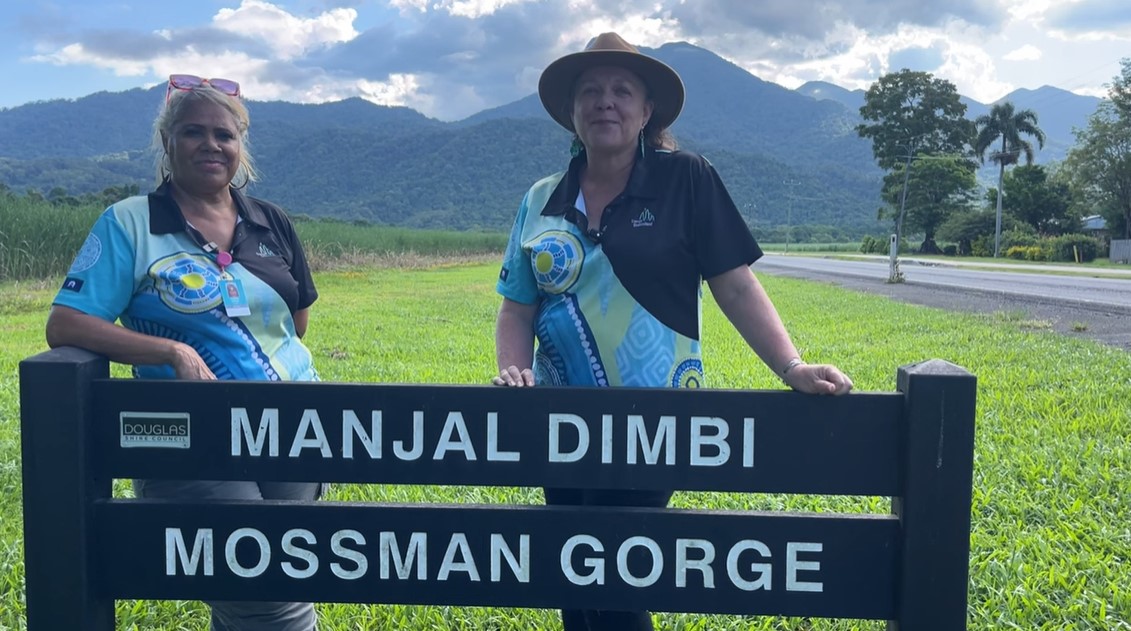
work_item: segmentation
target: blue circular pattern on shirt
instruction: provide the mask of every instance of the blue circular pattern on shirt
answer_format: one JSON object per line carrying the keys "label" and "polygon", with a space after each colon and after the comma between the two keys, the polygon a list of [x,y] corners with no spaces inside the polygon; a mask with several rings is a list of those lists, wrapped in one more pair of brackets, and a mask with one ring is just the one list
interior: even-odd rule
{"label": "blue circular pattern on shirt", "polygon": [[530,257],[535,279],[541,289],[552,294],[559,294],[565,292],[577,281],[584,258],[584,250],[578,238],[565,231],[552,230],[539,235],[538,241],[531,248]]}
{"label": "blue circular pattern on shirt", "polygon": [[98,236],[91,232],[87,237],[73,262],[68,274],[75,274],[83,272],[90,269],[99,261],[102,251],[102,245]]}
{"label": "blue circular pattern on shirt", "polygon": [[220,293],[220,274],[212,258],[185,253],[179,253],[156,262],[150,267],[149,274],[154,281],[154,285],[163,302],[170,308],[183,313],[200,313],[218,307],[223,302]]}
{"label": "blue circular pattern on shirt", "polygon": [[682,362],[677,366],[673,372],[671,386],[678,388],[697,388],[704,387],[704,379],[702,363],[699,359],[690,359]]}

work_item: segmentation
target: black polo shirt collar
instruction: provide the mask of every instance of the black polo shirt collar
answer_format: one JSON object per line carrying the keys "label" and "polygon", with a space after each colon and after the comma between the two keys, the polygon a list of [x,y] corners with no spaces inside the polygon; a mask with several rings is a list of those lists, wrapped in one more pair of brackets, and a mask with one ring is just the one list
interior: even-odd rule
{"label": "black polo shirt collar", "polygon": [[[155,235],[168,234],[187,231],[187,225],[183,215],[173,197],[169,180],[165,180],[156,190],[148,194],[150,219],[150,233]],[[258,227],[266,230],[270,229],[267,219],[262,210],[254,204],[250,204],[242,191],[232,186],[230,191],[236,204],[238,213],[242,219]]]}
{"label": "black polo shirt collar", "polygon": [[[575,208],[574,204],[580,191],[580,173],[587,163],[587,155],[583,152],[571,160],[567,172],[548,199],[541,213],[544,216],[566,216],[568,211]],[[649,164],[656,150],[648,148],[644,159],[635,160],[630,176],[625,188],[624,196],[642,199],[654,199],[658,196],[657,188],[649,176]]]}

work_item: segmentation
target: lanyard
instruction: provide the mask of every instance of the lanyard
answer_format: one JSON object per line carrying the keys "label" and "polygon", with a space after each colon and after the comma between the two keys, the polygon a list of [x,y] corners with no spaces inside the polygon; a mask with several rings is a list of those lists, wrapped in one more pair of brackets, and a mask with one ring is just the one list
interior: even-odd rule
{"label": "lanyard", "polygon": [[227,279],[231,276],[226,272],[226,268],[233,263],[233,258],[230,252],[225,250],[221,250],[214,242],[210,242],[201,247],[205,252],[210,254],[216,252],[215,260],[219,268],[221,274],[221,278]]}
{"label": "lanyard", "polygon": [[233,258],[229,252],[224,250],[217,251],[216,261],[222,275],[226,275],[226,268],[232,264]]}

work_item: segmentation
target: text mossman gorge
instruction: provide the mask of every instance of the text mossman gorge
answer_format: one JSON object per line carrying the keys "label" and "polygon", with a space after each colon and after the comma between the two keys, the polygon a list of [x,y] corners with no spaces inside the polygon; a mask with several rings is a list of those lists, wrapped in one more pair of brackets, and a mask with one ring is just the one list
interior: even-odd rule
{"label": "text mossman gorge", "polygon": [[[275,530],[259,527],[164,529],[165,576],[209,576],[221,574],[249,579],[278,571],[293,580],[327,577],[348,581],[360,579],[529,583],[532,576],[532,546],[552,546],[556,567],[548,568],[575,586],[602,585],[614,581],[630,587],[648,587],[663,579],[677,588],[715,589],[718,582],[745,591],[780,589],[796,592],[822,592],[820,541],[784,541],[770,546],[754,537],[716,541],[709,532],[674,535],[598,537],[580,526],[577,532],[538,541],[538,534],[515,532],[467,532],[456,524],[436,532],[435,527],[409,531],[358,527],[316,532],[306,527]],[[488,412],[471,424],[459,410],[430,415],[414,410],[410,423],[401,423],[391,432],[381,410],[334,412],[336,442],[328,438],[326,418],[315,409],[302,409],[298,423],[280,424],[280,409],[231,407],[231,457],[288,458],[307,457],[409,461],[459,459],[466,461],[519,462],[530,456],[500,435],[498,413]],[[603,414],[591,419],[569,413],[548,413],[544,420],[546,452],[537,451],[551,463],[575,463],[592,453],[602,464],[719,467],[737,458],[743,468],[754,468],[755,421],[749,416],[736,425],[716,416],[660,416],[647,423],[644,416]],[[296,427],[292,436],[281,436],[282,427]],[[439,432],[427,431],[429,423],[443,423]],[[645,562],[629,563],[630,554]],[[473,440],[473,429],[483,439]],[[676,432],[681,425],[690,432]]]}

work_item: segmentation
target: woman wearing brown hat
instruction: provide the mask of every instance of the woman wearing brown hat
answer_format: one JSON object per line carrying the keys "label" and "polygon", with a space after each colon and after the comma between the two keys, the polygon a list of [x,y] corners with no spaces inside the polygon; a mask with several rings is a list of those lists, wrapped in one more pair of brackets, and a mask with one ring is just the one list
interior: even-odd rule
{"label": "woman wearing brown hat", "polygon": [[[700,283],[705,278],[719,306],[756,354],[794,390],[818,394],[845,394],[853,382],[834,366],[805,364],[799,356],[772,303],[748,267],[762,254],[712,165],[699,155],[679,151],[667,130],[682,110],[685,89],[679,76],[667,65],[643,54],[612,32],[597,36],[586,50],[551,62],[541,76],[538,93],[550,117],[575,135],[569,169],[535,183],[521,203],[496,288],[503,298],[496,325],[497,385],[518,386],[549,385],[662,387],[704,387],[700,343]],[[638,506],[666,506],[671,492],[545,489],[547,504]],[[564,629],[653,629],[648,612],[563,611]]]}

